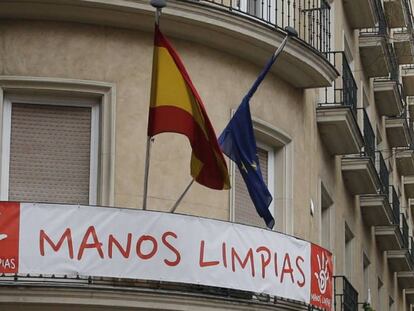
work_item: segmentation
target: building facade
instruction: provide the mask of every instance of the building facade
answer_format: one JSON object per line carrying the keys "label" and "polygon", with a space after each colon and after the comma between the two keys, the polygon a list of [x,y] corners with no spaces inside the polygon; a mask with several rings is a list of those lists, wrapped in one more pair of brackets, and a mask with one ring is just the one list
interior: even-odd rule
{"label": "building facade", "polygon": [[[276,221],[274,230],[323,246],[333,253],[334,276],[333,310],[361,310],[367,301],[377,311],[411,310],[414,299],[413,209],[414,183],[413,115],[414,77],[413,13],[410,0],[240,0],[170,1],[163,10],[160,25],[180,55],[202,99],[217,134],[223,129],[269,57],[285,38],[284,26],[293,26],[299,37],[291,39],[250,103],[262,170],[274,200],[270,207]],[[2,201],[62,203],[142,209],[147,125],[150,96],[153,47],[154,8],[146,1],[134,0],[2,0],[0,4],[0,60],[1,162],[0,197]],[[313,307],[283,298],[222,288],[164,282],[90,277],[59,277],[52,275],[2,275],[0,279],[0,310],[234,310],[305,310]],[[148,210],[168,211],[191,180],[189,169],[191,149],[185,137],[167,133],[155,137],[152,143],[148,195]],[[228,161],[233,188],[228,191],[216,191],[194,184],[177,209],[177,213],[263,227],[262,220],[258,219],[237,169]]]}

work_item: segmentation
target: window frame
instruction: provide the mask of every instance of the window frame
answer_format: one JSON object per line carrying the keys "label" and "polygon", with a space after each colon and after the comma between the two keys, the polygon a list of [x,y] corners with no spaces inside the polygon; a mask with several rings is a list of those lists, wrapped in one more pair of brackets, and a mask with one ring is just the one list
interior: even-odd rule
{"label": "window frame", "polygon": [[[115,131],[116,121],[117,91],[115,83],[109,82],[90,80],[72,79],[52,77],[17,76],[9,75],[0,75],[0,123],[3,123],[3,106],[5,97],[12,94],[39,95],[43,95],[66,98],[70,98],[95,99],[99,104],[100,109],[99,132],[98,172],[97,197],[97,204],[104,206],[114,206],[115,202],[115,160],[116,136]],[[0,124],[0,132],[4,126]],[[0,133],[0,141],[2,138],[2,133]],[[0,142],[0,147],[2,147],[2,142]]]}
{"label": "window frame", "polygon": [[19,94],[13,94],[4,96],[3,107],[2,148],[1,163],[1,176],[0,199],[6,202],[9,198],[10,157],[11,135],[11,114],[13,105],[24,104],[55,106],[82,107],[91,108],[91,132],[89,173],[89,204],[93,205],[97,204],[98,167],[99,131],[99,102],[93,99],[72,97],[68,98],[56,96],[35,95]]}
{"label": "window frame", "polygon": [[[272,230],[282,232],[288,234],[293,234],[294,220],[294,197],[293,193],[294,153],[292,140],[287,133],[273,125],[254,116],[252,116],[254,132],[259,147],[267,146],[273,150],[273,166],[271,169],[273,179],[272,196],[273,196],[271,212],[275,219],[275,225]],[[235,190],[233,186],[229,192],[229,221],[235,222]],[[229,170],[230,172],[231,184],[235,185],[235,172],[236,166],[234,162],[230,160]],[[235,109],[230,109],[230,117],[234,115]]]}

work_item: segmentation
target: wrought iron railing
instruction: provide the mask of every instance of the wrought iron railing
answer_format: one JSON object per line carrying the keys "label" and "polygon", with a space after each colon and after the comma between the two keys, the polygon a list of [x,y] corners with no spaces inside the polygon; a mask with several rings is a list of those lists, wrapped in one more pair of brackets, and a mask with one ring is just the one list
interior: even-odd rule
{"label": "wrought iron railing", "polygon": [[336,51],[327,53],[327,58],[341,74],[341,76],[334,80],[333,86],[325,88],[322,100],[319,104],[319,106],[345,106],[350,108],[356,120],[357,110],[357,85],[353,76],[353,74],[345,55],[345,53],[340,51]]}
{"label": "wrought iron railing", "polygon": [[407,27],[408,29],[412,29],[413,25],[413,16],[412,5],[410,0],[403,0],[403,5],[405,9],[407,14],[405,16],[409,17],[408,18],[407,23]]}
{"label": "wrought iron railing", "polygon": [[[317,50],[324,53],[330,51],[330,40],[331,36],[330,23],[330,6],[327,0],[203,0],[196,2],[192,1],[190,3],[211,4],[213,8],[224,9],[228,10],[233,14],[238,14],[255,19],[272,27],[283,29],[287,26],[294,27],[298,32],[299,38]],[[181,0],[185,2],[190,0]]]}
{"label": "wrought iron railing", "polygon": [[[358,311],[358,293],[345,276],[334,276],[335,283],[334,288],[335,301],[339,300],[339,309],[337,308],[334,310],[349,311]],[[338,306],[338,302],[336,305]]]}
{"label": "wrought iron railing", "polygon": [[378,160],[376,164],[377,171],[379,176],[381,185],[380,188],[380,193],[385,195],[388,196],[389,182],[389,171],[386,165],[386,163],[382,154],[382,152],[378,151],[377,152],[377,160]]}
{"label": "wrought iron railing", "polygon": [[414,266],[414,240],[412,236],[410,236],[410,248],[409,250],[411,262]]}
{"label": "wrought iron railing", "polygon": [[403,247],[404,249],[408,249],[409,235],[409,230],[407,221],[405,216],[402,212],[400,217],[401,221],[400,229],[401,229],[403,243]]}
{"label": "wrought iron railing", "polygon": [[400,202],[396,191],[394,186],[390,186],[390,193],[389,198],[390,196],[391,201],[393,216],[393,222],[395,225],[399,225],[400,223]]}
{"label": "wrought iron railing", "polygon": [[387,35],[388,31],[388,26],[383,6],[381,0],[374,0],[374,8],[375,14],[377,18],[377,23],[375,27],[373,28],[369,28],[361,29],[360,34],[361,35],[379,35],[383,36]]}
{"label": "wrought iron railing", "polygon": [[371,162],[375,165],[376,161],[375,160],[376,156],[375,147],[376,143],[375,142],[375,134],[368,116],[365,109],[363,108],[358,109],[363,111],[363,128],[364,144],[362,152],[364,156],[370,157],[369,158],[373,161]]}
{"label": "wrought iron railing", "polygon": [[397,57],[395,53],[395,51],[392,44],[388,43],[387,46],[387,53],[390,63],[390,79],[394,81],[399,82],[399,66],[397,61]]}

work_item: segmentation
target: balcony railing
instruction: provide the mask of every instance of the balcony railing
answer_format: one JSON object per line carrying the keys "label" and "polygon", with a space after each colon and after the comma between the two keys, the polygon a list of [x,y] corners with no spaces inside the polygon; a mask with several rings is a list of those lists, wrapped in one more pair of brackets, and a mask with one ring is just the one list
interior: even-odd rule
{"label": "balcony railing", "polygon": [[389,172],[386,163],[382,154],[380,151],[377,151],[377,161],[376,166],[379,177],[380,178],[381,186],[380,192],[388,197],[389,181]]}
{"label": "balcony railing", "polygon": [[411,263],[414,264],[414,240],[412,236],[410,236],[410,247],[409,251]]}
{"label": "balcony railing", "polygon": [[362,109],[358,109],[363,111],[363,130],[364,142],[364,146],[362,151],[363,155],[369,157],[372,161],[373,165],[374,164],[376,163],[375,159],[376,155],[375,148],[375,134],[365,109],[361,108]]}
{"label": "balcony railing", "polygon": [[369,28],[361,29],[360,35],[380,35],[384,36],[387,35],[388,31],[388,26],[383,6],[381,2],[381,0],[374,0],[374,8],[375,14],[377,18],[377,23],[376,27],[372,28]]}
{"label": "balcony railing", "polygon": [[341,74],[341,76],[334,81],[333,86],[325,88],[323,96],[324,97],[319,105],[322,106],[345,106],[350,108],[355,118],[357,114],[357,85],[353,76],[352,71],[347,60],[344,52],[338,51],[330,52],[326,54],[328,59]]}
{"label": "balcony railing", "polygon": [[213,7],[224,8],[232,12],[258,20],[272,27],[283,29],[287,26],[294,27],[298,32],[298,37],[320,52],[330,52],[330,39],[331,35],[330,26],[330,6],[327,0],[232,0],[201,0],[200,3],[212,4]]}
{"label": "balcony railing", "polygon": [[[334,310],[349,311],[358,311],[358,293],[345,276],[334,276],[335,284],[334,288],[335,302],[339,302],[339,307]],[[338,306],[338,303],[335,304]]]}
{"label": "balcony railing", "polygon": [[399,225],[400,223],[400,202],[394,186],[390,186],[390,196],[392,208],[393,216],[393,222],[395,225]]}
{"label": "balcony railing", "polygon": [[403,248],[408,249],[409,235],[409,229],[407,221],[405,216],[402,212],[401,215],[401,225],[400,227],[402,235],[403,244]]}

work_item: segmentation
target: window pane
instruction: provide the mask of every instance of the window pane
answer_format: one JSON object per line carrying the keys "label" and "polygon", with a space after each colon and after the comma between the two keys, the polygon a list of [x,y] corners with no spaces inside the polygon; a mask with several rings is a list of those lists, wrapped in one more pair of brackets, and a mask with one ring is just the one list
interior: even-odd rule
{"label": "window pane", "polygon": [[9,177],[9,200],[20,201],[78,203],[89,204],[90,149],[91,133],[91,107],[73,107],[46,105],[22,104],[12,104],[11,129],[10,162]]}
{"label": "window pane", "polygon": [[[247,189],[243,179],[237,167],[235,170],[235,186],[235,221],[241,223],[252,225],[260,227],[266,228],[264,221],[257,213],[255,208],[251,200]],[[266,184],[268,183],[268,151],[258,148],[258,156],[261,170],[263,178]]]}

